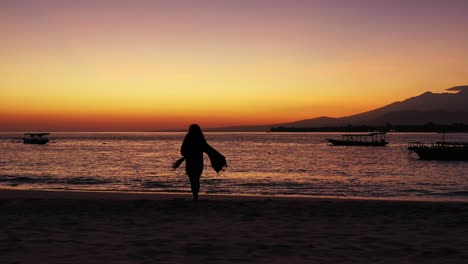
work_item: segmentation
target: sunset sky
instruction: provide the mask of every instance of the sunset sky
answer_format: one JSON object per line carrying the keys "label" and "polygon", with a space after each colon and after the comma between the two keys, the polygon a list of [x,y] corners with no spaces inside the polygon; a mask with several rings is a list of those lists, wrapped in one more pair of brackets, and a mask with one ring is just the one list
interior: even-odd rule
{"label": "sunset sky", "polygon": [[249,0],[151,1],[147,0],[111,1],[25,1],[1,0],[0,6],[0,131],[145,131],[186,127],[191,123],[198,123],[203,127],[278,123],[322,116],[340,117],[369,110],[428,91],[442,92],[449,87],[468,84],[468,0],[399,0],[316,0]]}

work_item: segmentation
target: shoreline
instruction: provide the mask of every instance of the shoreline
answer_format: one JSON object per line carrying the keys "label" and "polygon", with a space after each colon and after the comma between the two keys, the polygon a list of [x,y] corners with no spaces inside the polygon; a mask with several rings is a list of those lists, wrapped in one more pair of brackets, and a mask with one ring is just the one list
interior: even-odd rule
{"label": "shoreline", "polygon": [[[103,200],[173,200],[177,199],[186,200],[192,200],[192,194],[189,192],[148,192],[126,191],[105,191],[99,190],[95,191],[85,190],[60,190],[46,189],[42,190],[34,189],[26,189],[0,188],[0,200],[11,199],[69,199],[92,200],[102,199]],[[324,201],[360,201],[395,202],[422,203],[449,203],[468,204],[468,201],[454,198],[436,199],[429,197],[406,198],[402,197],[352,197],[330,196],[285,195],[228,194],[200,193],[200,200],[214,200],[251,201],[274,200],[311,202]]]}

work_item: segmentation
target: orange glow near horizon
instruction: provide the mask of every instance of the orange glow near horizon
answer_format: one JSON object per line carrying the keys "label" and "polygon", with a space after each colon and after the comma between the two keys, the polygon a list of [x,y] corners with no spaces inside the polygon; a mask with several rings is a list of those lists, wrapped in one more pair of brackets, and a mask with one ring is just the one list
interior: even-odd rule
{"label": "orange glow near horizon", "polygon": [[448,87],[468,84],[468,48],[464,44],[468,39],[463,27],[468,21],[464,11],[468,4],[431,3],[435,5],[388,7],[385,2],[361,0],[352,5],[320,1],[289,4],[285,1],[251,1],[249,5],[220,1],[216,3],[200,1],[197,6],[181,0],[170,4],[163,1],[112,2],[102,1],[65,2],[59,4],[49,0],[39,7],[32,0],[19,5],[0,3],[0,35],[4,41],[0,45],[0,131],[46,130],[51,131],[147,131],[184,128],[191,123],[198,123],[205,127],[272,124],[324,116],[339,117],[363,112],[428,91],[442,92]]}

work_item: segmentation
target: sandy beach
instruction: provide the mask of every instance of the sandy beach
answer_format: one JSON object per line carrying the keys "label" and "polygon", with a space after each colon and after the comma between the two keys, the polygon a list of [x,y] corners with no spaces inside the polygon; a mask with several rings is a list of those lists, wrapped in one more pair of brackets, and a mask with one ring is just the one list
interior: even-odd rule
{"label": "sandy beach", "polygon": [[322,199],[300,198],[202,195],[200,201],[193,203],[189,194],[152,194],[32,191],[0,190],[0,263],[215,263],[454,263],[465,263],[468,256],[468,203]]}

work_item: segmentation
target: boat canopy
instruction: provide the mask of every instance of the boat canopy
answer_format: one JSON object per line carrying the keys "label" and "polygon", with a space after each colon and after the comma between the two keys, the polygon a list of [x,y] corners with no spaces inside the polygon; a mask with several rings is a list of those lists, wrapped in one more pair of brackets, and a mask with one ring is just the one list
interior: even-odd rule
{"label": "boat canopy", "polygon": [[51,133],[24,133],[24,136],[37,136],[41,137],[42,136],[48,135]]}
{"label": "boat canopy", "polygon": [[347,134],[341,135],[345,137],[355,136],[359,136],[363,137],[368,136],[383,135],[387,133],[385,132],[372,132],[374,133],[364,134]]}

